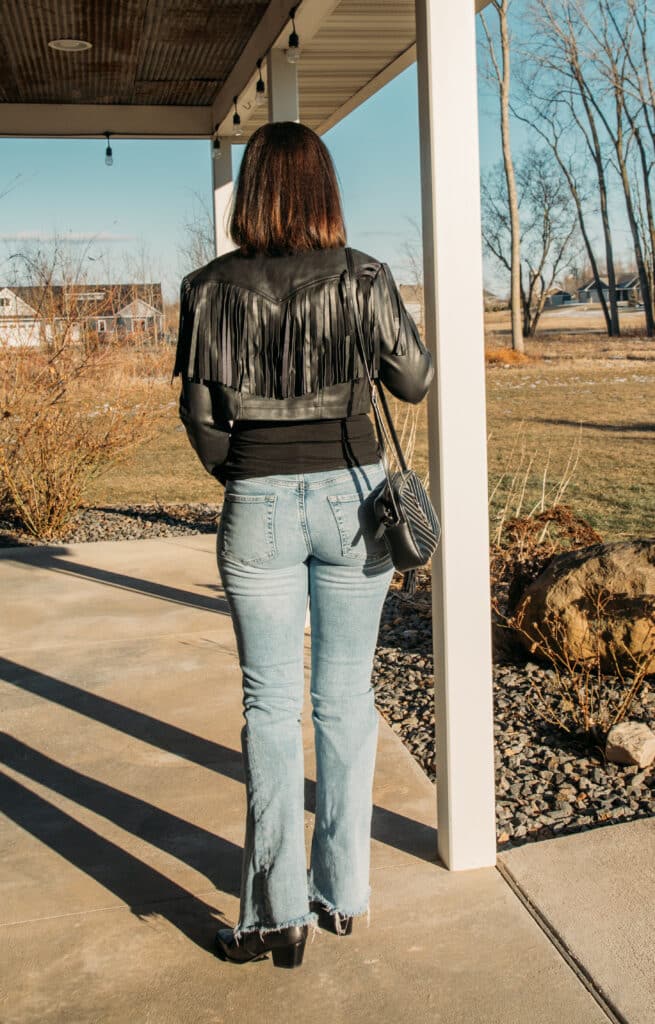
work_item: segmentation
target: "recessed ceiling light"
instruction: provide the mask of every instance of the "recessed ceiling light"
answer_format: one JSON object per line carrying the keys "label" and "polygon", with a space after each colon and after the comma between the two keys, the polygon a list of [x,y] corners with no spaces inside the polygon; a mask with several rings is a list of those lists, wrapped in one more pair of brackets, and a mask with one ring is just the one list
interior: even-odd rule
{"label": "recessed ceiling light", "polygon": [[92,43],[85,40],[69,38],[71,39],[56,39],[48,42],[48,46],[56,50],[66,52],[80,52],[92,48]]}

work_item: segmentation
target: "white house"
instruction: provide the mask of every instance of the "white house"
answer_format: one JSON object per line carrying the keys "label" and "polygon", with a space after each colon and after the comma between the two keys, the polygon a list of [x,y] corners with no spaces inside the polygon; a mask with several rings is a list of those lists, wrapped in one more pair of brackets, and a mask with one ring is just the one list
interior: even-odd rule
{"label": "white house", "polygon": [[0,344],[14,346],[36,346],[51,339],[56,330],[69,327],[71,340],[78,341],[83,333],[86,337],[104,335],[118,337],[138,335],[141,340],[157,340],[163,332],[163,302],[160,284],[103,284],[95,285],[62,285],[0,287]]}
{"label": "white house", "polygon": [[12,289],[5,287],[0,289],[0,344],[18,346],[34,346],[40,343],[42,336],[42,321],[34,308],[17,294],[20,289]]}

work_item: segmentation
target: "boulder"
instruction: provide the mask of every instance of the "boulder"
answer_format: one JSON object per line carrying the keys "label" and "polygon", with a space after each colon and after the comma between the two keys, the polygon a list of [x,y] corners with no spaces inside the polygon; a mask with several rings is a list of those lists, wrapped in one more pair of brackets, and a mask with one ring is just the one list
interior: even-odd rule
{"label": "boulder", "polygon": [[608,760],[621,764],[634,764],[644,769],[655,760],[655,734],[645,723],[626,721],[617,724],[611,728],[607,736],[605,753]]}
{"label": "boulder", "polygon": [[636,661],[646,660],[646,674],[655,673],[655,539],[641,539],[629,541],[594,545],[555,556],[543,572],[526,589],[518,602],[514,618],[519,638],[529,651],[548,655],[548,649],[560,658],[566,651],[569,661],[589,664],[600,658],[602,672],[616,674],[615,658],[623,674],[633,675]]}

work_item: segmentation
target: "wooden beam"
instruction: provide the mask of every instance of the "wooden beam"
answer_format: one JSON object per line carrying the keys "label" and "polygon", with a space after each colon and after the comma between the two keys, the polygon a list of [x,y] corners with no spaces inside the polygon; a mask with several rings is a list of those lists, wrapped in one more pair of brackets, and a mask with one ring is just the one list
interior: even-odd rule
{"label": "wooden beam", "polygon": [[0,103],[0,137],[81,138],[101,138],[105,132],[110,131],[113,138],[160,138],[199,139],[210,138],[212,134],[212,118],[211,107],[197,107],[153,105],[51,104],[18,104]]}

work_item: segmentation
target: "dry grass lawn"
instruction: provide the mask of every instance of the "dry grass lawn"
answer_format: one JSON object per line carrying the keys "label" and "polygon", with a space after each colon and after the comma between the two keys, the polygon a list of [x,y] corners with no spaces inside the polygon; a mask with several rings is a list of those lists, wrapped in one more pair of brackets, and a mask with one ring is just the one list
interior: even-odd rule
{"label": "dry grass lawn", "polygon": [[[577,317],[557,311],[545,315],[539,339],[527,342],[528,363],[505,368],[502,361],[487,366],[488,446],[492,533],[504,508],[507,515],[531,509],[544,495],[548,504],[569,469],[574,471],[562,499],[596,528],[607,539],[652,534],[655,511],[655,342],[634,335],[614,341],[602,334],[599,314],[582,313]],[[89,496],[90,504],[117,504],[133,502],[220,502],[222,488],[203,471],[176,416],[177,384],[170,386],[161,379],[162,398],[170,403],[169,424],[156,441],[141,448],[97,482]],[[487,344],[491,351],[508,345],[506,312],[487,316]],[[427,428],[425,410],[420,409],[414,462],[418,469],[427,471]],[[624,330],[641,321],[636,313],[624,317]],[[574,323],[584,316],[584,326]]]}

